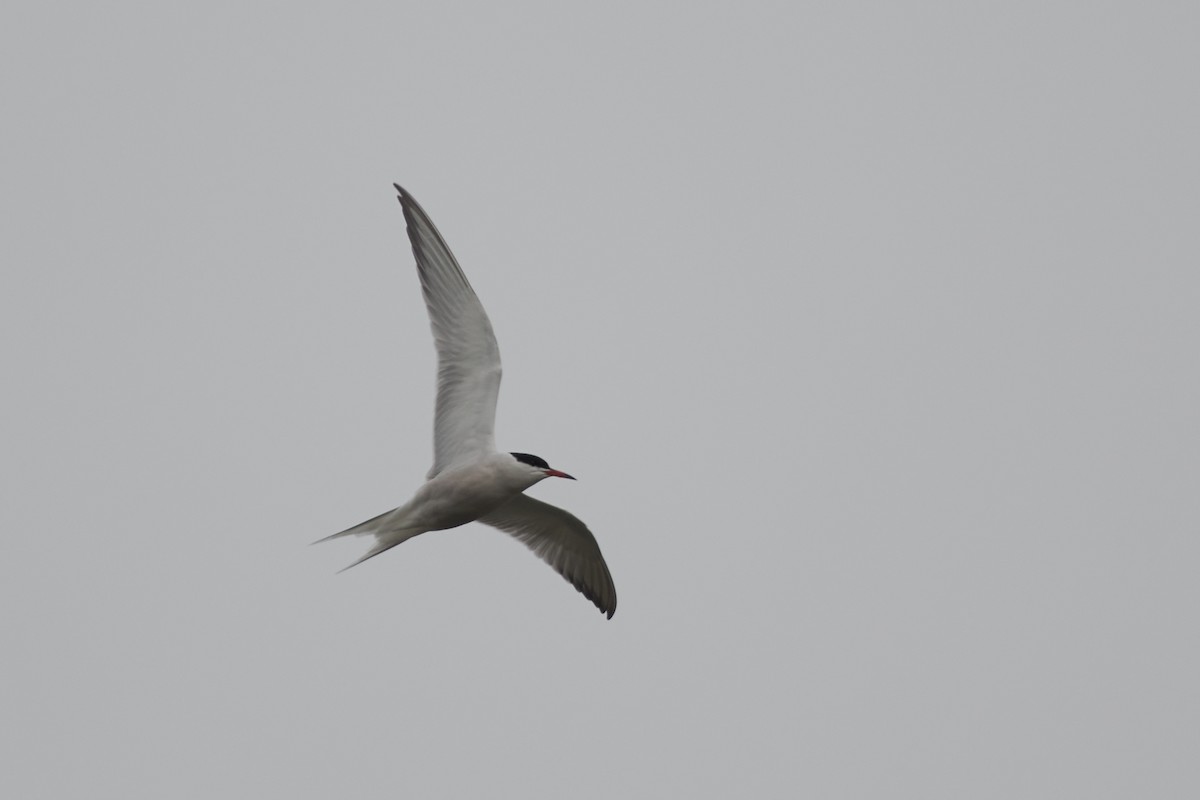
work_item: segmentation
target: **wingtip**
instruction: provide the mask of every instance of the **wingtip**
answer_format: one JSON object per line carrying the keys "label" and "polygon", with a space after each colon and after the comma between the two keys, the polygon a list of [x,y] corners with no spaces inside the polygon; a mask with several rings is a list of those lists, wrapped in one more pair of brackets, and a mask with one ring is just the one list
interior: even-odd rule
{"label": "wingtip", "polygon": [[615,613],[617,605],[615,596],[613,597],[611,605],[606,608],[597,604],[601,611],[605,614],[607,619],[612,619]]}
{"label": "wingtip", "polygon": [[[584,594],[593,604],[607,619],[611,619],[615,613],[616,607],[615,599],[611,605],[607,604],[598,596],[593,596],[589,593]],[[580,589],[582,594],[584,590]]]}

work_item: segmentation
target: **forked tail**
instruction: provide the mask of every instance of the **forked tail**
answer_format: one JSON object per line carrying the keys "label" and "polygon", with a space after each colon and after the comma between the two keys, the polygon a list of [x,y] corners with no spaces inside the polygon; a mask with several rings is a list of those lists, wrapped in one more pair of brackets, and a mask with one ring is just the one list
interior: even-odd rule
{"label": "forked tail", "polygon": [[376,541],[370,550],[363,556],[338,572],[343,572],[424,532],[423,529],[406,528],[399,524],[401,508],[397,508],[345,530],[312,543],[316,544],[348,536],[374,536]]}

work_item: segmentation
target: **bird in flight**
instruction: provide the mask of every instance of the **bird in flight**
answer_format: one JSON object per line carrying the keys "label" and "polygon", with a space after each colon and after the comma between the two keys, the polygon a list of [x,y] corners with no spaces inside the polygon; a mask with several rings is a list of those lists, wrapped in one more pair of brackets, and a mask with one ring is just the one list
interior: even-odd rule
{"label": "bird in flight", "polygon": [[375,544],[346,570],[418,535],[478,521],[512,535],[550,565],[610,619],[615,613],[617,592],[595,537],[583,522],[569,512],[524,494],[525,490],[549,476],[575,480],[537,456],[518,452],[498,452],[494,442],[494,420],[502,369],[498,346],[487,314],[446,243],[424,210],[406,190],[394,183],[407,227],[438,356],[436,407],[434,425],[434,462],[423,484],[406,504],[320,541],[349,536],[372,536]]}

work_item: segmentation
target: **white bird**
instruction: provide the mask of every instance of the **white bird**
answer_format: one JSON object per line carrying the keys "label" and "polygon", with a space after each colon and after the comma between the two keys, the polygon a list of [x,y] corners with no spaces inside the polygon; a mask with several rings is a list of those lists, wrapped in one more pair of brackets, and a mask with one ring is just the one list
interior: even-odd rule
{"label": "white bird", "polygon": [[525,495],[524,491],[547,477],[573,478],[534,455],[496,451],[494,440],[494,420],[502,369],[498,346],[487,314],[447,245],[426,213],[407,191],[394,183],[405,218],[438,355],[437,396],[434,429],[434,462],[426,481],[406,504],[320,541],[359,535],[375,537],[374,546],[348,569],[422,533],[454,528],[476,520],[511,534],[549,564],[611,619],[616,609],[616,589],[596,539],[584,523],[569,512]]}

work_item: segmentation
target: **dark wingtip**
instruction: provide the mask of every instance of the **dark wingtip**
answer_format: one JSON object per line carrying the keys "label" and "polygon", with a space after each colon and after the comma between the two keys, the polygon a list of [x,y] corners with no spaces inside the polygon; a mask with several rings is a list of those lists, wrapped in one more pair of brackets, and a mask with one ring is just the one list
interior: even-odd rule
{"label": "dark wingtip", "polygon": [[611,619],[615,613],[616,607],[615,599],[611,606],[606,604],[599,594],[588,590],[583,585],[577,587],[580,592],[584,594],[587,599],[591,601],[596,608],[608,619]]}

